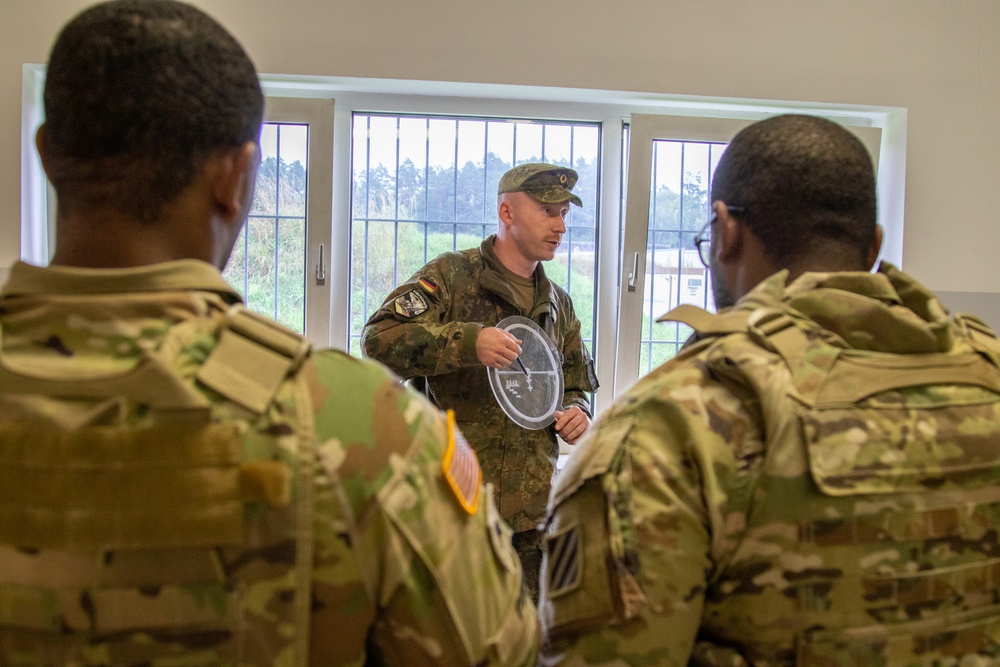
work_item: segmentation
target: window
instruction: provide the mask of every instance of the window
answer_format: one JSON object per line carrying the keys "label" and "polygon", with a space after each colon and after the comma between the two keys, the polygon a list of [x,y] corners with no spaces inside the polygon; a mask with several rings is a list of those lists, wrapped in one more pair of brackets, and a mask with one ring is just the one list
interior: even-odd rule
{"label": "window", "polygon": [[330,151],[316,148],[332,135],[333,106],[329,100],[269,98],[260,138],[261,158],[252,207],[224,272],[224,277],[243,297],[248,308],[271,317],[323,346],[329,338],[329,317],[323,314],[323,304],[329,304],[329,288],[327,284],[325,248],[329,247],[329,221],[331,217],[330,185],[314,176],[314,172],[329,175],[332,162]]}
{"label": "window", "polygon": [[646,249],[646,265],[643,298],[644,306],[640,342],[639,373],[644,374],[673,357],[691,333],[690,328],[676,323],[656,322],[656,318],[684,302],[708,309],[713,307],[710,291],[711,278],[694,249],[693,240],[708,218],[711,176],[725,147],[723,143],[658,140],[653,143],[652,168]]}
{"label": "window", "polygon": [[225,279],[241,293],[248,308],[270,316],[302,334],[305,326],[305,256],[307,157],[308,126],[303,124],[266,122],[261,131],[261,163],[258,171],[252,208],[224,272]]}
{"label": "window", "polygon": [[429,260],[444,252],[477,247],[482,239],[496,232],[496,190],[501,175],[519,163],[545,161],[575,168],[580,178],[574,190],[584,200],[582,209],[571,205],[562,246],[554,259],[545,266],[548,277],[571,293],[586,343],[593,347],[596,239],[595,228],[599,163],[600,129],[596,123],[566,123],[557,121],[355,113],[353,117],[353,186],[352,190],[350,352],[360,354],[360,334],[365,322],[395,286],[404,281]]}
{"label": "window", "polygon": [[[905,163],[905,110],[712,100],[595,91],[452,83],[262,76],[268,103],[257,201],[225,275],[255,308],[306,334],[316,345],[341,347],[359,353],[358,337],[365,320],[395,285],[441,251],[471,247],[495,230],[495,185],[506,167],[534,159],[572,165],[582,176],[577,188],[586,208],[571,207],[568,232],[560,255],[545,267],[551,277],[570,291],[595,358],[602,388],[594,397],[598,412],[639,375],[674,353],[688,333],[680,327],[655,323],[655,318],[679,303],[711,304],[711,282],[688,243],[705,219],[711,173],[726,142],[742,125],[774,114],[792,111],[821,114],[856,129],[880,167],[879,189],[880,221],[888,233],[886,258],[900,264]],[[44,66],[28,64],[23,68],[22,160],[22,259],[42,265],[49,260],[54,239],[55,208],[32,144],[41,116]]]}

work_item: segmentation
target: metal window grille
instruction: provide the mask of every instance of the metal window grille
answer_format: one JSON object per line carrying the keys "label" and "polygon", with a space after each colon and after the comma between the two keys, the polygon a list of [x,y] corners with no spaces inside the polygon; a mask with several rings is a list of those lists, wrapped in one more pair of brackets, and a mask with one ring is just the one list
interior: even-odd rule
{"label": "metal window grille", "polygon": [[[657,323],[656,319],[678,305],[686,303],[714,311],[710,272],[702,266],[692,241],[710,216],[711,177],[725,148],[725,143],[657,140],[654,144],[650,197],[649,225],[647,233],[643,319],[640,340],[639,375],[644,375],[674,356],[693,331],[689,327],[676,323]],[[627,163],[628,128],[623,143],[624,163]],[[623,213],[621,238],[625,237]]]}
{"label": "metal window grille", "polygon": [[308,126],[303,124],[265,123],[261,135],[261,163],[257,174],[255,194],[250,213],[224,272],[224,278],[243,295],[248,308],[268,316],[301,333],[305,326],[305,274],[307,153]]}
{"label": "metal window grille", "polygon": [[584,338],[593,349],[596,282],[598,188],[600,124],[487,118],[355,113],[353,117],[353,167],[351,255],[350,352],[360,355],[360,336],[364,323],[394,287],[404,281],[429,260],[444,252],[478,246],[481,240],[496,231],[496,188],[502,174],[517,163],[542,161],[574,167],[581,175],[575,190],[584,201],[583,209],[571,206],[566,233],[555,259],[545,264],[548,276],[571,293]]}

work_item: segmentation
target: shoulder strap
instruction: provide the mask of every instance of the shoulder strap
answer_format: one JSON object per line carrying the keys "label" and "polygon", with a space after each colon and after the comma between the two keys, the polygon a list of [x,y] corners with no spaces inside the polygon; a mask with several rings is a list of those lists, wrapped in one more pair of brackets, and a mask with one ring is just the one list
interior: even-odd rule
{"label": "shoulder strap", "polygon": [[671,310],[657,319],[657,323],[671,321],[683,323],[691,327],[699,334],[703,336],[719,336],[746,331],[749,312],[740,310],[730,311],[719,314],[713,314],[701,308],[688,304],[682,304]]}
{"label": "shoulder strap", "polygon": [[794,362],[802,357],[809,345],[809,341],[799,321],[779,308],[758,308],[754,310],[733,310],[715,314],[692,305],[682,304],[659,318],[657,322],[674,321],[685,324],[693,328],[701,338],[720,337],[736,333],[745,333],[762,346],[781,355],[794,370]]}
{"label": "shoulder strap", "polygon": [[[722,337],[741,332],[759,346],[782,357],[792,374],[793,384],[799,391],[807,389],[815,383],[817,369],[807,366],[805,362],[807,351],[814,345],[805,330],[816,325],[809,321],[794,317],[780,308],[760,307],[754,310],[734,310],[713,314],[695,306],[684,304],[663,315],[658,321],[677,321],[691,326],[702,340]],[[829,365],[821,363],[820,372],[825,375],[829,371],[838,350],[829,345],[832,354],[820,359],[830,361]]]}
{"label": "shoulder strap", "polygon": [[271,320],[250,311],[241,305],[236,305],[229,310],[222,324],[218,343],[198,372],[197,380],[226,397],[258,414],[264,412],[282,383],[308,356],[311,346],[304,337]]}
{"label": "shoulder strap", "polygon": [[[311,596],[314,569],[316,492],[315,485],[317,458],[316,452],[317,448],[313,407],[304,375],[299,373],[293,382],[296,395],[297,427],[300,433],[296,468],[298,477],[295,481],[296,494],[296,561],[295,565],[296,579],[296,593],[294,606],[296,622],[296,636],[295,667],[306,667],[309,663],[312,614]],[[360,543],[360,539],[352,534],[353,542]]]}

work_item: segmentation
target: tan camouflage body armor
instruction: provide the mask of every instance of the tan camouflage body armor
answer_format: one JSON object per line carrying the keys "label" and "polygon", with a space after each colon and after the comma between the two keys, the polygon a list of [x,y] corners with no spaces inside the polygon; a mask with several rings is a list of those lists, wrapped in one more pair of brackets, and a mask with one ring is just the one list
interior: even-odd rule
{"label": "tan camouflage body armor", "polygon": [[934,296],[903,274],[885,264],[879,274],[806,274],[785,290],[783,272],[760,284],[731,311],[716,316],[684,306],[662,318],[690,324],[698,333],[679,356],[636,384],[572,459],[554,494],[541,614],[551,637],[548,661],[569,664],[612,664],[615,653],[628,664],[783,665],[897,665],[996,664],[1000,651],[1000,344],[984,324],[970,317],[948,318]]}
{"label": "tan camouflage body armor", "polygon": [[16,266],[0,297],[0,655],[0,665],[193,665],[532,664],[537,635],[534,611],[525,601],[509,533],[488,497],[480,501],[476,462],[458,431],[381,367],[331,351],[312,353],[301,337],[234,304],[239,298],[207,263],[183,261],[139,269],[94,271]]}

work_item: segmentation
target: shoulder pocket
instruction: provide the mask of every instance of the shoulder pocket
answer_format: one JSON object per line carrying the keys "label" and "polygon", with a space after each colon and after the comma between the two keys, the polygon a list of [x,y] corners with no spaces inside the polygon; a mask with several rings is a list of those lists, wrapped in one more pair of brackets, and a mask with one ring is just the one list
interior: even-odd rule
{"label": "shoulder pocket", "polygon": [[557,638],[566,633],[616,624],[635,616],[646,602],[637,580],[637,557],[628,481],[631,473],[628,453],[622,445],[632,427],[632,419],[622,419],[602,429],[586,441],[589,448],[574,455],[550,503],[551,510],[546,533],[546,550],[541,576],[541,599],[539,614],[548,637]]}

